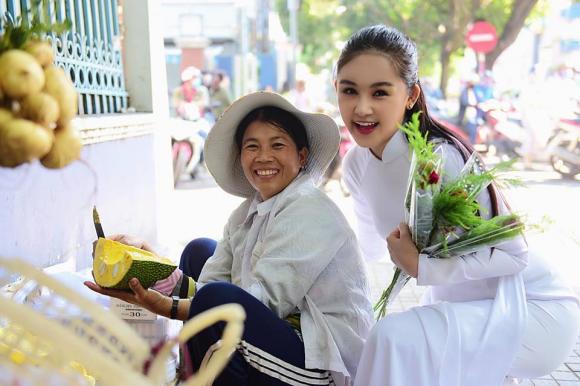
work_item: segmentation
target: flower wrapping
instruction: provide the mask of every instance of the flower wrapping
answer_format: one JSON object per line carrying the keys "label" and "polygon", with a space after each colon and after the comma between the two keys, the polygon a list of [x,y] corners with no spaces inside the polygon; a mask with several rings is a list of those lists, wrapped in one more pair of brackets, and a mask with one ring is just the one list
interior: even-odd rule
{"label": "flower wrapping", "polygon": [[[410,120],[400,128],[407,136],[412,154],[409,178],[405,202],[406,218],[413,240],[419,252],[427,255],[431,258],[453,258],[466,255],[486,247],[491,247],[522,234],[525,227],[517,215],[513,214],[493,217],[487,220],[482,217],[484,210],[477,201],[477,196],[493,182],[500,186],[517,185],[517,180],[511,180],[501,176],[501,172],[507,170],[512,162],[502,163],[487,171],[478,153],[472,154],[457,177],[451,180],[444,178],[442,168],[443,150],[442,141],[431,141],[419,131],[418,112]],[[411,277],[396,266],[395,271],[390,284],[383,292],[375,307],[379,319],[386,314],[388,307],[404,287]]]}

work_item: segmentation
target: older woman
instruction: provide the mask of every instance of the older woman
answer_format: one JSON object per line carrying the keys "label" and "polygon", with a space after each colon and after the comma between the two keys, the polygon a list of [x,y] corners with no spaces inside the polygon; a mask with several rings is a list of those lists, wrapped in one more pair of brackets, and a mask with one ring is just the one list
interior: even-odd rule
{"label": "older woman", "polygon": [[[214,246],[209,240],[195,240],[185,249],[180,266],[185,275],[170,280],[178,283],[171,292],[186,299],[171,298],[153,290],[144,290],[135,278],[130,282],[133,293],[103,289],[90,282],[86,285],[99,292],[141,305],[159,314],[185,320],[217,305],[234,302],[243,305],[247,315],[242,341],[226,369],[216,380],[215,385],[348,385],[354,377],[363,342],[372,324],[372,309],[369,301],[367,280],[355,236],[339,209],[315,185],[338,150],[339,133],[332,119],[324,115],[300,112],[278,94],[262,92],[248,95],[234,102],[212,129],[206,141],[206,164],[219,186],[227,192],[247,198],[231,215],[225,227],[223,238]],[[221,336],[223,326],[218,324],[202,332],[188,343],[194,367],[198,367],[206,354]],[[118,237],[118,241],[144,247],[143,243],[131,242],[128,238]],[[168,283],[157,283],[156,288],[166,288]],[[199,277],[195,267],[202,267]]]}

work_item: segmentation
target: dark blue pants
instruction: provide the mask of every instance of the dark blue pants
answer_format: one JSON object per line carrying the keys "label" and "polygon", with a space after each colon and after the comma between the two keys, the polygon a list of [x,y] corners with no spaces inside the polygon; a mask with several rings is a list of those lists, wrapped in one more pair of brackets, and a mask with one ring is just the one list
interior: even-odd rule
{"label": "dark blue pants", "polygon": [[[279,318],[268,308],[254,297],[239,287],[225,282],[208,283],[200,289],[193,298],[189,313],[189,319],[213,307],[228,303],[237,303],[243,306],[246,313],[245,327],[241,342],[227,366],[214,382],[214,386],[229,385],[265,385],[272,386],[292,384],[302,385],[321,384],[330,384],[331,379],[326,371],[304,369],[305,361],[303,341],[288,322]],[[204,262],[214,253],[216,242],[210,239],[195,239],[187,245],[181,257],[180,267],[185,274],[197,280]],[[221,322],[204,330],[188,341],[187,345],[191,356],[193,370],[197,371],[208,349],[220,339],[225,324]]]}

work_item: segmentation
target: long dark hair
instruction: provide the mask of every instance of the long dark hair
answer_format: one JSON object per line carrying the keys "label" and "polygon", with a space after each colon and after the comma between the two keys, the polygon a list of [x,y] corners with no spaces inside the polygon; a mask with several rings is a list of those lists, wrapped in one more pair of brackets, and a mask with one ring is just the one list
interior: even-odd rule
{"label": "long dark hair", "polygon": [[[362,28],[351,36],[342,50],[336,65],[335,76],[346,64],[359,55],[367,53],[376,53],[387,57],[401,78],[406,84],[409,90],[417,84],[420,89],[419,97],[412,108],[405,111],[404,121],[409,120],[414,113],[420,112],[420,130],[423,134],[428,133],[429,138],[440,138],[455,147],[466,161],[474,151],[472,145],[432,118],[429,114],[424,94],[418,76],[418,54],[416,45],[409,37],[396,29],[385,25],[375,25]],[[494,216],[498,214],[498,192],[491,184],[488,188],[492,206],[492,212]]]}
{"label": "long dark hair", "polygon": [[239,123],[235,135],[235,141],[239,152],[241,152],[243,137],[249,125],[256,121],[268,123],[273,125],[285,131],[291,138],[299,151],[305,148],[309,149],[308,139],[306,129],[301,120],[293,114],[281,108],[273,106],[261,106],[250,111]]}

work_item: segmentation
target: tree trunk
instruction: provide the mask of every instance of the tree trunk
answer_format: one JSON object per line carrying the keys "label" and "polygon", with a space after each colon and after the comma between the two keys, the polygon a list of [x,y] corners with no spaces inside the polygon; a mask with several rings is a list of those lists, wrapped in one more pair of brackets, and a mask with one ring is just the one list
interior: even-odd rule
{"label": "tree trunk", "polygon": [[523,26],[526,19],[537,2],[539,0],[516,0],[514,3],[511,14],[499,39],[498,43],[494,49],[486,55],[485,64],[486,69],[492,69],[493,65],[502,52],[510,46],[514,42]]}
{"label": "tree trunk", "polygon": [[448,97],[446,92],[449,79],[450,61],[451,52],[450,48],[450,44],[447,35],[444,35],[442,38],[440,58],[441,65],[440,88],[444,98]]}
{"label": "tree trunk", "polygon": [[448,0],[448,14],[445,23],[446,31],[441,37],[441,47],[440,56],[441,66],[440,89],[445,98],[447,94],[447,87],[449,78],[451,54],[464,44],[464,32],[468,23],[472,18],[473,13],[480,5],[480,0],[474,0],[470,3],[460,0]]}

